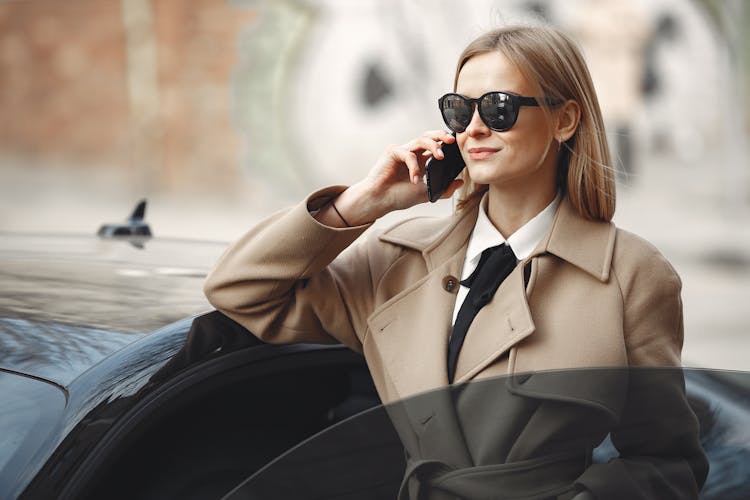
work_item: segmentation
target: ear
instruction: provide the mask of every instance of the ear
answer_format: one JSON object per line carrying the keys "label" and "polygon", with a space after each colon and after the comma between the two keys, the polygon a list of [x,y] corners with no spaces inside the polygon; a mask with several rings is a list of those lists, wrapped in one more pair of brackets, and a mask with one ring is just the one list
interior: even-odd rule
{"label": "ear", "polygon": [[567,100],[558,107],[556,115],[556,126],[554,132],[554,137],[562,142],[566,141],[572,137],[577,129],[580,119],[581,113],[579,104],[573,100]]}

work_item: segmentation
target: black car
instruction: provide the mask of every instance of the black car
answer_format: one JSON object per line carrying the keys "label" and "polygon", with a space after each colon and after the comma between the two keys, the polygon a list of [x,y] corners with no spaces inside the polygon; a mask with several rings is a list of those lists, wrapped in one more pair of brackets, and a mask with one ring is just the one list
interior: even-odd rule
{"label": "black car", "polygon": [[[44,499],[155,498],[253,498],[245,487],[268,470],[274,498],[319,498],[395,498],[404,470],[403,448],[380,403],[362,357],[341,346],[305,345],[271,346],[262,343],[234,321],[210,309],[201,292],[204,275],[226,244],[150,239],[146,234],[108,238],[1,234],[0,239],[0,278],[4,287],[0,304],[0,498]],[[701,421],[702,439],[712,464],[701,498],[750,498],[750,436],[746,430],[750,412],[750,377],[744,373],[689,370],[685,374],[689,398]],[[350,479],[340,484],[327,476],[325,463],[333,463],[338,472],[344,466]],[[594,456],[603,461],[614,452],[605,442]],[[281,465],[288,474],[272,476]]]}
{"label": "black car", "polygon": [[227,245],[150,239],[146,236],[108,238],[1,234],[0,239],[0,277],[4,290],[0,303],[0,498],[218,498],[239,484],[255,470],[313,434],[379,402],[361,357],[340,346],[265,346],[236,323],[210,308],[202,294],[202,282],[209,267]]}

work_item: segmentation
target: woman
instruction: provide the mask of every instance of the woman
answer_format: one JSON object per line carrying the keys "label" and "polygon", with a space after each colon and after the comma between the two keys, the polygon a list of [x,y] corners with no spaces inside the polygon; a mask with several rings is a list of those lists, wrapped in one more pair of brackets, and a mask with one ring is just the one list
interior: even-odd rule
{"label": "woman", "polygon": [[[516,378],[516,374],[552,369],[641,366],[679,367],[682,338],[681,282],[670,264],[650,244],[610,223],[615,208],[615,185],[595,91],[579,50],[569,38],[552,27],[523,27],[493,30],[472,41],[459,58],[453,92],[440,100],[442,115],[456,137],[444,131],[430,131],[404,145],[387,149],[362,182],[319,190],[296,207],[273,216],[249,232],[225,253],[207,280],[205,291],[211,303],[266,342],[340,342],[364,354],[382,401],[390,402],[453,384],[512,374],[503,390],[477,396],[470,391],[448,398],[462,442],[432,447],[445,436],[445,419],[435,417],[434,407],[422,415],[412,409],[393,416],[410,458],[402,496],[443,498],[695,498],[708,468],[698,440],[696,420],[685,400],[681,377],[604,371],[580,376],[563,384],[542,376]],[[462,188],[463,196],[454,215],[446,219],[414,218],[356,241],[372,222],[389,212],[427,201],[426,186],[421,182],[427,157],[443,158],[442,145],[456,141],[467,164],[461,178],[452,182],[444,198]],[[621,456],[609,463],[589,466],[590,452],[609,433]],[[504,259],[496,270],[482,267]],[[491,445],[473,435],[490,436]]]}

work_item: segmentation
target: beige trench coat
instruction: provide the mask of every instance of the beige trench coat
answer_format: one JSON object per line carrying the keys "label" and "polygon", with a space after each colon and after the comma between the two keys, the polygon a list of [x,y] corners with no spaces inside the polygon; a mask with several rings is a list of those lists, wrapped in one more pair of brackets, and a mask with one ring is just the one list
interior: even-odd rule
{"label": "beige trench coat", "polygon": [[[309,214],[345,188],[333,187],[316,192],[298,206],[271,217],[247,233],[223,255],[206,281],[205,293],[213,305],[267,343],[340,342],[364,354],[382,401],[392,402],[447,385],[447,347],[456,296],[467,244],[477,216],[478,203],[446,218],[413,218],[378,233],[370,232],[359,238],[368,226],[338,229],[322,225]],[[501,285],[491,302],[480,310],[470,328],[457,361],[456,383],[539,370],[633,366],[679,366],[683,335],[680,278],[662,255],[649,243],[609,223],[588,221],[577,214],[567,199],[562,200],[550,231],[528,258],[524,259]],[[681,387],[674,388],[678,420],[686,422],[689,446],[695,479],[684,464],[679,466],[680,496],[690,499],[705,473],[694,416],[687,407]],[[487,461],[525,460],[547,446],[542,437],[550,425],[525,433],[536,438],[517,444],[510,452]],[[584,401],[589,408],[600,395],[587,397],[585,384],[570,384],[568,399]],[[626,387],[611,388],[611,414],[621,410]],[[549,408],[547,415],[567,414],[570,422],[585,421],[589,416],[564,408]],[[423,446],[410,447],[407,426],[398,429],[412,458]],[[592,477],[586,487],[602,487],[611,482],[606,474]],[[545,399],[544,387],[525,392],[527,396]],[[594,447],[608,432],[604,430],[589,444]],[[492,415],[488,415],[487,426],[501,425]],[[478,465],[484,461],[476,457],[463,465]],[[559,394],[551,394],[549,400],[559,400]],[[459,419],[466,409],[456,408]],[[473,427],[482,429],[472,416]],[[661,491],[674,489],[669,483]],[[557,421],[553,427],[565,428]]]}
{"label": "beige trench coat", "polygon": [[[342,189],[333,187],[316,193],[293,209],[275,215],[250,231],[224,254],[206,281],[205,293],[212,304],[268,343],[315,342],[340,342],[364,354],[382,400],[388,402],[447,385],[446,353],[452,315],[468,239],[475,223],[478,205],[445,219],[415,218],[351,245],[368,227],[337,229],[321,225],[308,213]],[[501,285],[493,300],[480,311],[471,326],[457,361],[456,384],[478,378],[536,370],[635,365],[679,366],[683,337],[680,279],[670,264],[647,242],[610,224],[580,218],[566,198],[561,204],[549,234]]]}

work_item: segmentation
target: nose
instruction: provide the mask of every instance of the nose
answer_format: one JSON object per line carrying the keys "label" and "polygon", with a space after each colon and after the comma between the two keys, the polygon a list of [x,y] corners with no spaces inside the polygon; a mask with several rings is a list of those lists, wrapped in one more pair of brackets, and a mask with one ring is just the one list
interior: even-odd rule
{"label": "nose", "polygon": [[481,118],[479,114],[478,105],[475,104],[474,106],[472,118],[465,131],[469,136],[474,137],[480,137],[486,135],[492,132],[491,131],[484,122]]}

